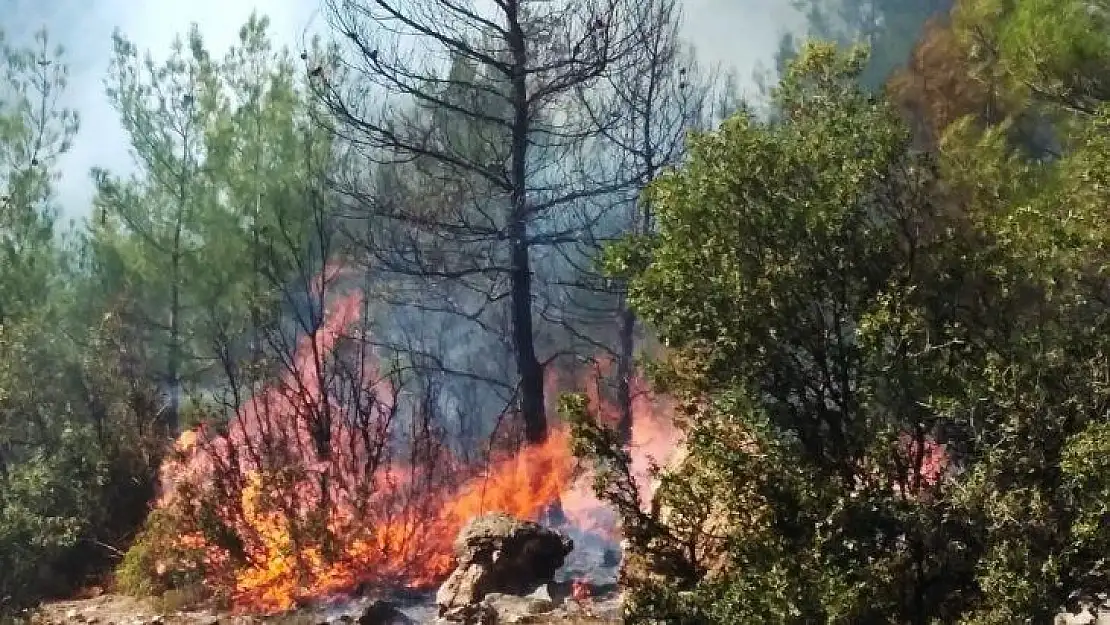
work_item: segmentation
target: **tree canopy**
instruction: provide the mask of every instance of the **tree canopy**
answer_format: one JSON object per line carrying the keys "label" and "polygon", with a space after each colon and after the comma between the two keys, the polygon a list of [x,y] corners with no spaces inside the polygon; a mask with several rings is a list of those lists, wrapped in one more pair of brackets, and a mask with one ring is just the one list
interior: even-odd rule
{"label": "tree canopy", "polygon": [[[1048,16],[1037,3],[960,2],[949,23],[931,26],[908,67],[893,77],[890,98],[865,91],[866,54],[811,44],[791,63],[773,97],[777,117],[769,122],[741,114],[690,141],[688,159],[648,187],[660,230],[612,249],[609,270],[630,279],[632,304],[673,352],[658,368],[658,383],[688,399],[688,458],[664,479],[652,514],[621,493],[622,455],[577,402],[566,407],[576,418],[581,451],[605,467],[598,489],[623,510],[640,558],[630,574],[636,617],[682,622],[1006,622],[1048,620],[1072,593],[1096,593],[1106,585],[1103,477],[1106,386],[1105,302],[1100,281],[1105,247],[1098,206],[1106,148],[1091,42],[1096,37],[1067,10]],[[1054,138],[1052,154],[1028,149],[1031,127]],[[1060,46],[1050,54],[1024,56],[1035,34]],[[923,142],[913,131],[923,119],[935,140]]]}
{"label": "tree canopy", "polygon": [[[93,167],[95,193],[80,222],[63,227],[56,195],[63,157],[81,137],[67,94],[67,53],[42,32],[25,47],[3,44],[0,96],[0,618],[110,575],[118,590],[180,602],[193,598],[270,611],[363,583],[436,582],[451,566],[450,531],[489,506],[538,520],[570,524],[571,483],[592,467],[598,497],[619,513],[626,621],[679,623],[1003,623],[1048,621],[1068,599],[1110,589],[1110,383],[1110,251],[1104,210],[1110,200],[1110,26],[1104,3],[1075,0],[800,1],[810,36],[784,39],[767,116],[737,96],[735,84],[707,68],[674,0],[502,0],[484,9],[451,0],[399,3],[332,0],[325,3],[329,35],[294,51],[276,46],[268,19],[253,14],[228,50],[213,50],[195,25],[165,51],[146,51],[117,31],[104,89],[129,141],[132,171]],[[674,401],[677,456],[644,487],[636,432],[646,390]]]}

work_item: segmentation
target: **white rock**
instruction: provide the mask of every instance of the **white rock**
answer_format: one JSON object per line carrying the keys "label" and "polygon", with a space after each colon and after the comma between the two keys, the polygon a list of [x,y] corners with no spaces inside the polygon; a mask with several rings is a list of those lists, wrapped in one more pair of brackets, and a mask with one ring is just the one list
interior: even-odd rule
{"label": "white rock", "polygon": [[542,584],[531,593],[527,597],[544,601],[554,603],[550,590],[549,584]]}

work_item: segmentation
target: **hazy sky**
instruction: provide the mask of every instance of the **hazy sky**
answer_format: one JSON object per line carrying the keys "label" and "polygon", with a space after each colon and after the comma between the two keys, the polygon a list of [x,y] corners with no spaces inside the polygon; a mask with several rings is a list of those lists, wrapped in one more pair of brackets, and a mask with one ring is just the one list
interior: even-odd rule
{"label": "hazy sky", "polygon": [[[4,6],[0,24],[11,39],[20,40],[45,25],[53,41],[64,44],[71,69],[70,100],[81,116],[81,130],[74,147],[64,163],[63,178],[60,184],[61,201],[66,215],[79,218],[87,213],[92,190],[88,172],[94,164],[123,172],[130,168],[127,142],[115,114],[103,94],[103,82],[110,56],[112,30],[117,27],[142,50],[151,50],[157,58],[164,54],[175,35],[186,31],[190,23],[197,22],[210,50],[218,56],[236,40],[239,28],[254,9],[271,17],[273,35],[279,43],[296,47],[307,27],[323,25],[316,12],[321,0],[0,0]],[[736,68],[741,78],[748,78],[757,61],[768,58],[783,30],[798,22],[787,0],[685,0],[688,37],[696,44],[705,61],[726,63]]]}

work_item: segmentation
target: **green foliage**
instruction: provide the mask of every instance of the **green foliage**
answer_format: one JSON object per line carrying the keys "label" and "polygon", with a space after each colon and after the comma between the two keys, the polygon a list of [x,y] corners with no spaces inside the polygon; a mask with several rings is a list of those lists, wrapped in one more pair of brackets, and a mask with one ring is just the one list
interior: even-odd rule
{"label": "green foliage", "polygon": [[17,318],[43,303],[51,279],[58,266],[53,240],[55,219],[51,188],[59,158],[69,150],[78,125],[75,113],[56,104],[66,88],[67,74],[60,48],[52,48],[45,31],[35,35],[33,47],[19,48],[4,44],[0,50],[4,66],[5,97],[0,106],[0,321]]}
{"label": "green foliage", "polygon": [[142,386],[133,386],[118,378],[118,364],[111,351],[90,342],[80,354],[70,339],[42,329],[57,321],[42,315],[0,327],[0,351],[4,360],[0,370],[0,554],[0,597],[5,598],[0,610],[16,609],[46,594],[66,592],[112,560],[124,538],[141,522],[145,505],[152,492],[153,471],[158,459],[158,444],[142,416],[149,407],[141,402]]}
{"label": "green foliage", "polygon": [[61,49],[52,49],[45,33],[37,33],[32,48],[3,47],[5,100],[0,108],[0,288],[0,614],[20,607],[46,593],[62,591],[86,573],[89,566],[104,556],[97,543],[118,538],[103,530],[102,522],[122,520],[125,516],[112,511],[112,505],[133,503],[118,496],[121,478],[134,492],[143,486],[133,481],[139,473],[128,473],[128,446],[135,438],[108,434],[107,424],[118,422],[119,412],[106,412],[113,399],[104,394],[93,400],[82,383],[91,372],[110,370],[106,352],[92,349],[80,354],[71,336],[59,332],[67,320],[68,301],[61,280],[66,260],[56,242],[53,190],[59,159],[68,150],[77,127],[76,114],[58,105],[64,94],[67,73]]}
{"label": "green foliage", "polygon": [[1106,70],[1110,47],[1106,36],[1110,27],[1110,18],[1103,3],[1072,0],[1053,2],[1046,0],[965,0],[959,3],[957,18],[959,30],[972,47],[973,57],[982,64],[993,66],[1004,80],[1004,84],[1022,97],[1089,115],[1110,96],[1110,75]]}
{"label": "green foliage", "polygon": [[[147,518],[142,529],[121,561],[115,572],[116,587],[122,592],[139,597],[158,597],[174,590],[186,589],[200,584],[201,563],[195,555],[176,548],[182,527],[181,521],[166,511],[155,508]],[[161,567],[165,562],[174,562],[181,565],[174,570],[167,570]]]}
{"label": "green foliage", "polygon": [[[626,460],[579,406],[569,405],[580,453],[602,468],[599,492],[619,508],[631,534],[629,618],[672,622],[999,623],[1048,621],[1070,591],[1099,592],[1110,580],[1103,560],[1110,537],[1103,463],[1110,348],[1102,277],[1107,265],[1106,231],[1096,213],[1105,203],[1104,165],[1110,151],[1101,114],[1081,126],[1071,152],[1055,162],[1028,161],[1007,143],[1007,125],[983,128],[966,120],[947,129],[939,155],[916,152],[906,127],[883,100],[866,94],[858,84],[867,58],[812,44],[791,65],[774,98],[782,117],[768,124],[740,114],[715,131],[691,138],[688,161],[660,178],[647,192],[658,215],[659,233],[612,248],[609,271],[630,277],[631,303],[675,352],[660,381],[689,404],[686,458],[670,468],[647,514],[628,495]],[[746,521],[728,515],[735,509],[753,513]]]}
{"label": "green foliage", "polygon": [[[90,432],[78,432],[68,428],[54,444],[51,454],[38,450],[12,468],[5,477],[0,497],[0,565],[4,573],[0,578],[0,595],[17,605],[34,596],[36,584],[50,583],[51,564],[56,563],[86,535],[98,512],[95,491],[89,489],[102,485],[107,479],[107,470],[96,456],[88,453],[92,437]],[[61,590],[60,585],[55,585],[53,590]]]}
{"label": "green foliage", "polygon": [[318,208],[305,198],[329,160],[330,138],[312,118],[307,89],[297,78],[290,52],[272,48],[267,19],[253,15],[240,31],[239,41],[221,60],[213,57],[195,26],[173,45],[171,54],[162,64],[141,55],[135,45],[117,33],[107,92],[130,138],[141,174],[127,179],[96,169],[98,221],[88,241],[88,254],[116,276],[107,293],[125,296],[145,348],[150,349],[149,374],[165,381],[172,395],[166,423],[177,429],[189,392],[194,397],[221,383],[244,355],[229,345],[245,339],[259,341],[259,329],[277,313],[285,281],[310,275],[323,263],[311,261],[323,227]]}
{"label": "green foliage", "polygon": [[[0,225],[0,300],[0,552],[0,610],[13,609],[102,573],[125,548],[146,513],[165,440],[165,425],[177,425],[179,412],[209,414],[204,402],[164,408],[154,386],[160,383],[212,382],[206,371],[241,355],[228,347],[269,319],[254,311],[276,312],[274,284],[317,271],[307,250],[319,217],[301,202],[331,149],[323,130],[312,121],[305,90],[295,79],[290,55],[270,49],[266,19],[254,18],[243,29],[240,43],[221,61],[212,60],[195,30],[162,65],[141,58],[132,44],[118,35],[108,91],[132,137],[141,174],[125,180],[97,170],[98,196],[91,226],[59,241],[51,200],[58,159],[68,148],[77,125],[72,112],[56,107],[67,73],[59,56],[51,56],[44,34],[30,51],[5,48],[10,92],[0,113],[0,165],[6,205]],[[168,412],[175,419],[158,424]]]}

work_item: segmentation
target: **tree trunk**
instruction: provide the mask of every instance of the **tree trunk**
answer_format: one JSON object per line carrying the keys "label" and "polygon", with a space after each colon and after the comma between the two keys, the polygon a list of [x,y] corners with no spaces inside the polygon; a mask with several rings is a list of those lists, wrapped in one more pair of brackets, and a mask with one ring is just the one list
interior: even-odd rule
{"label": "tree trunk", "polygon": [[[262,342],[261,335],[261,278],[262,262],[260,258],[261,250],[261,218],[263,189],[261,178],[255,178],[255,199],[251,237],[252,252],[252,288],[250,306],[251,323],[250,336],[250,366],[257,369],[261,361]],[[261,118],[263,110],[260,102],[256,102],[254,111],[255,119],[255,175],[260,177],[262,169],[262,151],[263,131]]]}
{"label": "tree trunk", "polygon": [[[631,442],[634,416],[631,380],[634,374],[634,364],[637,316],[628,304],[628,285],[625,283],[618,320],[617,402],[619,411],[617,428],[618,442],[626,448]],[[634,232],[643,235],[650,235],[653,229],[653,216],[651,208],[645,200],[637,206],[638,213],[634,221]],[[654,179],[657,168],[655,164],[655,151],[649,148],[644,156],[645,175],[644,180],[649,182]],[[650,118],[645,116],[643,131],[645,138],[650,136]],[[653,101],[649,92],[648,101]]]}
{"label": "tree trunk", "polygon": [[172,258],[172,272],[171,297],[169,326],[169,341],[167,363],[167,374],[169,389],[169,405],[164,420],[165,427],[172,436],[176,436],[179,432],[180,422],[181,384],[180,377],[180,289],[179,281],[180,273],[180,254],[175,240],[175,248]]}
{"label": "tree trunk", "polygon": [[188,199],[190,140],[188,132],[190,122],[186,121],[186,130],[182,148],[182,166],[178,182],[178,193],[171,256],[171,296],[169,316],[169,341],[167,361],[167,374],[169,389],[169,405],[164,421],[167,430],[171,436],[177,436],[180,430],[181,376],[181,299],[183,233],[187,199]]}
{"label": "tree trunk", "polygon": [[533,332],[532,311],[531,273],[528,246],[513,235],[511,265],[511,311],[513,343],[520,383],[521,398],[519,407],[524,424],[526,441],[530,443],[539,443],[546,439],[545,403],[542,367],[536,355]]}
{"label": "tree trunk", "polygon": [[630,445],[632,436],[633,416],[632,402],[633,402],[631,381],[633,374],[636,317],[634,312],[629,308],[626,302],[622,302],[618,321],[619,325],[617,375],[617,401],[619,411],[617,429],[619,443],[623,446]]}
{"label": "tree trunk", "polygon": [[512,59],[511,94],[513,111],[510,178],[511,192],[511,210],[508,228],[510,251],[510,297],[513,346],[520,380],[521,401],[519,405],[527,442],[535,444],[545,440],[547,433],[545,411],[543,371],[535,350],[532,310],[532,274],[530,264],[530,244],[528,240],[528,209],[526,161],[530,136],[530,109],[525,72],[528,60],[524,33],[520,23],[519,0],[508,0],[506,10]]}

